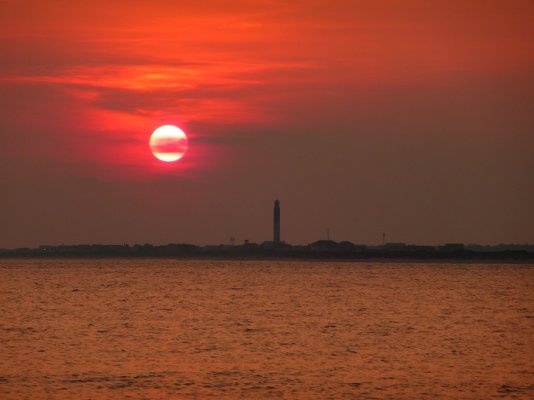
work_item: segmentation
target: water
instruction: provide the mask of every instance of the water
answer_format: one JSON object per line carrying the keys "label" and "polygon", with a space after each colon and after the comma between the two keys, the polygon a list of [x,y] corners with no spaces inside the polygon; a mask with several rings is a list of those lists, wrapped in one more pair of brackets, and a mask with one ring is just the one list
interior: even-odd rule
{"label": "water", "polygon": [[423,264],[330,262],[125,260],[0,260],[0,399],[299,399],[534,398],[534,265]]}

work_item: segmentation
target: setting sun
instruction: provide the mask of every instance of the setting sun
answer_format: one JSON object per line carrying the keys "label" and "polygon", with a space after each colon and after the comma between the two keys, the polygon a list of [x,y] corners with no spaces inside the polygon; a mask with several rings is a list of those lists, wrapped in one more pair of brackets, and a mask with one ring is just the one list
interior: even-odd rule
{"label": "setting sun", "polygon": [[173,162],[178,160],[183,157],[188,147],[187,137],[181,129],[172,125],[164,125],[153,131],[149,142],[150,148],[154,156],[158,159],[165,162]]}

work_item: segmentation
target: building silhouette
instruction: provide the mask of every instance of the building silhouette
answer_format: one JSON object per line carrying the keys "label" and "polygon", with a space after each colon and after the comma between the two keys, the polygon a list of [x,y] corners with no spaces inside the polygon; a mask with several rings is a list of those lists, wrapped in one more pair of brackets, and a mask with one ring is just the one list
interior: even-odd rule
{"label": "building silhouette", "polygon": [[273,242],[275,245],[280,243],[280,204],[279,200],[275,200],[274,205],[274,210],[273,214],[274,218],[274,222],[273,226],[274,230],[273,238]]}

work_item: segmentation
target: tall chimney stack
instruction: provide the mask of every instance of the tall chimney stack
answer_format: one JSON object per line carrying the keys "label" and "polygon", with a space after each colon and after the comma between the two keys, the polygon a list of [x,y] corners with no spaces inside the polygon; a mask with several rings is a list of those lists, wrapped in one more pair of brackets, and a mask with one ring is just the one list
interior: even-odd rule
{"label": "tall chimney stack", "polygon": [[273,240],[274,244],[279,244],[280,242],[280,204],[279,200],[275,200],[274,205],[274,231]]}

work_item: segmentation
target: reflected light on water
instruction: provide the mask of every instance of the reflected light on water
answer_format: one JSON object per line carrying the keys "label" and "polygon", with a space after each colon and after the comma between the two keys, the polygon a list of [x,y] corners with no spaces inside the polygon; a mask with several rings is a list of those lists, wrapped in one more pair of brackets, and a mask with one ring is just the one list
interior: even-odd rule
{"label": "reflected light on water", "polygon": [[533,336],[534,270],[531,265],[403,264],[332,262],[125,260],[1,260],[0,265],[0,299],[3,309],[0,319],[0,398],[5,399],[170,399],[260,399],[447,398],[534,397],[532,355]]}

